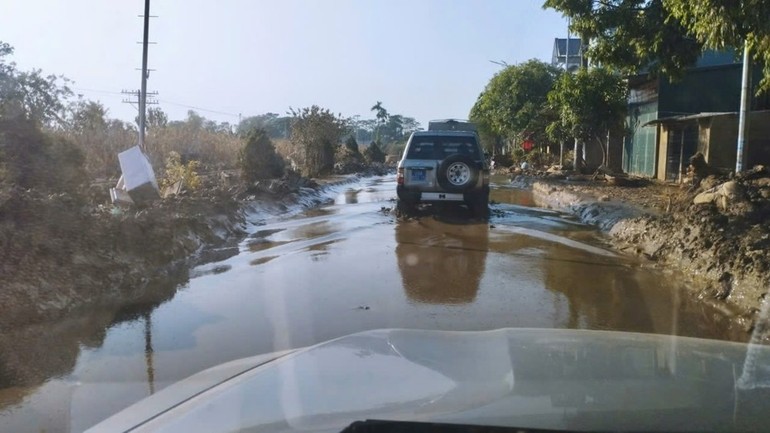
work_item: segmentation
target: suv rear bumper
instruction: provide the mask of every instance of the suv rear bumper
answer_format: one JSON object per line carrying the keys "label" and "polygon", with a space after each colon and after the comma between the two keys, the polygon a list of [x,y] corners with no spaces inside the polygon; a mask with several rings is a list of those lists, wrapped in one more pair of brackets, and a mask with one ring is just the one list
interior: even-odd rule
{"label": "suv rear bumper", "polygon": [[397,196],[402,201],[414,204],[420,203],[441,202],[456,202],[460,203],[473,201],[481,195],[489,195],[489,187],[486,186],[461,193],[437,192],[424,192],[417,189],[412,189],[402,185],[397,185]]}

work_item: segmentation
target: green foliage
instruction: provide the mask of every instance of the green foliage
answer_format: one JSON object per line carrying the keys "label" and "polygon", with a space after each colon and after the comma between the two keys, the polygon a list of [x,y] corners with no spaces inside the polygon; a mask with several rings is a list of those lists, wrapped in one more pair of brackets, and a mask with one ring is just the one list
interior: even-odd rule
{"label": "green foliage", "polygon": [[50,75],[44,76],[40,70],[24,71],[19,71],[14,62],[7,62],[6,57],[13,55],[13,48],[8,44],[0,41],[0,117],[11,118],[23,118],[42,125],[51,126],[62,126],[65,122],[67,101],[73,94],[67,85],[70,81],[60,76]]}
{"label": "green foliage", "polygon": [[165,174],[161,184],[163,188],[169,187],[181,181],[183,186],[192,191],[198,190],[200,184],[200,179],[197,173],[200,164],[199,161],[192,160],[186,163],[182,163],[181,157],[178,152],[173,151],[168,154],[166,161]]}
{"label": "green foliage", "polygon": [[355,154],[359,154],[360,155],[358,144],[354,136],[350,136],[345,142],[345,147],[349,153],[355,155]]}
{"label": "green foliage", "polygon": [[100,103],[89,101],[80,101],[72,106],[71,116],[67,128],[56,133],[66,137],[77,145],[85,156],[85,168],[91,178],[109,178],[119,176],[119,166],[117,158],[118,153],[134,145],[136,141],[136,128],[132,125],[121,121],[108,118],[106,109]]}
{"label": "green foliage", "polygon": [[87,176],[83,168],[84,160],[82,152],[70,141],[62,137],[44,133],[34,120],[23,118],[8,119],[0,117],[0,173],[0,187],[5,191],[11,188],[34,189],[52,193],[65,192],[76,195],[87,184]]}
{"label": "green foliage", "polygon": [[552,8],[571,18],[573,30],[591,43],[587,53],[591,60],[624,73],[637,73],[646,68],[653,74],[661,73],[675,79],[681,77],[687,67],[693,66],[704,48],[721,49],[743,47],[746,42],[752,50],[754,58],[764,64],[764,76],[760,84],[760,91],[770,89],[770,0],[545,0],[544,7]]}
{"label": "green foliage", "polygon": [[[397,114],[387,114],[386,110],[385,113],[379,113],[381,119],[360,119],[360,115],[347,119],[352,130],[352,134],[356,137],[358,141],[365,142],[377,141],[385,146],[397,142],[405,142],[412,132],[422,129],[420,124],[415,118]],[[386,113],[388,117],[383,117]]]}
{"label": "green foliage", "polygon": [[381,139],[381,131],[382,127],[387,123],[390,117],[389,113],[383,106],[381,101],[377,101],[375,105],[370,108],[370,110],[376,113],[377,126],[375,136],[377,141]]}
{"label": "green foliage", "polygon": [[529,138],[539,145],[549,142],[549,138],[546,132],[546,127],[552,120],[554,116],[547,102],[547,96],[560,74],[559,70],[538,60],[531,60],[523,64],[508,66],[493,77],[479,96],[470,113],[470,119],[478,126],[480,135],[487,148],[496,154],[502,139],[516,140]]}
{"label": "green foliage", "polygon": [[146,137],[147,151],[155,166],[162,164],[168,154],[173,151],[179,153],[183,160],[199,160],[203,169],[209,170],[230,169],[238,167],[239,152],[244,148],[244,139],[233,133],[231,128],[226,124],[217,124],[201,116],[190,110],[187,119],[180,121],[170,121],[163,127],[160,122],[156,127],[150,128]]}
{"label": "green foliage", "polygon": [[309,177],[331,174],[335,161],[335,151],[340,139],[347,130],[347,122],[344,118],[318,106],[314,105],[312,107],[295,110],[291,109],[292,120],[291,129],[291,141],[294,148],[291,156],[298,165],[303,175]]}
{"label": "green foliage", "polygon": [[528,152],[518,146],[511,153],[509,166],[514,164],[518,166],[520,163],[527,162],[530,166],[530,168],[541,168],[553,164],[558,155],[549,154],[542,150],[536,148]]}
{"label": "green foliage", "polygon": [[274,145],[269,136],[267,131],[263,129],[255,129],[248,134],[245,145],[239,156],[239,164],[243,178],[248,184],[260,179],[277,178],[282,177],[285,171],[285,164],[283,160],[277,153]]}
{"label": "green foliage", "polygon": [[764,66],[764,76],[760,84],[760,90],[770,90],[770,0],[662,0],[665,7],[669,12],[671,19],[682,23],[683,27],[700,42],[709,48],[720,49],[732,47],[742,47],[747,42],[756,60],[763,62]]}
{"label": "green foliage", "polygon": [[[626,113],[627,89],[625,82],[621,77],[605,68],[580,69],[576,74],[564,74],[560,77],[555,86],[548,96],[551,106],[558,108],[558,117],[549,128],[550,132],[560,131],[560,135],[568,134],[582,141],[595,140],[601,145],[608,131],[618,131],[622,130]],[[606,158],[606,149],[602,147],[604,153]]]}
{"label": "green foliage", "polygon": [[380,146],[377,142],[373,142],[364,150],[363,155],[365,159],[368,163],[384,163],[386,157],[385,153],[381,150]]}
{"label": "green foliage", "polygon": [[244,135],[255,129],[264,129],[271,139],[289,139],[290,128],[292,117],[282,117],[275,113],[267,113],[260,115],[243,118],[237,128],[238,133]]}
{"label": "green foliage", "polygon": [[165,112],[161,108],[157,107],[151,107],[153,108],[148,108],[147,112],[146,125],[148,129],[159,129],[167,127],[168,123],[168,118]]}
{"label": "green foliage", "polygon": [[670,77],[677,78],[683,73],[684,69],[695,64],[702,50],[702,43],[689,35],[686,29],[676,17],[672,16],[664,5],[664,0],[605,0],[601,1],[585,0],[546,0],[543,7],[552,8],[571,18],[571,29],[585,41],[590,41],[586,55],[594,62],[627,74],[634,74],[646,69],[653,74],[662,73]]}

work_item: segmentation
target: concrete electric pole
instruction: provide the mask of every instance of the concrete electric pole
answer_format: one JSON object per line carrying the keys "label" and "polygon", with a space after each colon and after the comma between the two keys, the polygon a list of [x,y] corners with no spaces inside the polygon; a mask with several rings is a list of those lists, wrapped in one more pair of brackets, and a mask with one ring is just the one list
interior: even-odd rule
{"label": "concrete electric pole", "polygon": [[146,115],[147,95],[147,81],[149,73],[147,69],[148,56],[150,7],[150,0],[145,0],[143,20],[143,50],[142,55],[141,88],[139,96],[139,145],[143,152],[145,150]]}

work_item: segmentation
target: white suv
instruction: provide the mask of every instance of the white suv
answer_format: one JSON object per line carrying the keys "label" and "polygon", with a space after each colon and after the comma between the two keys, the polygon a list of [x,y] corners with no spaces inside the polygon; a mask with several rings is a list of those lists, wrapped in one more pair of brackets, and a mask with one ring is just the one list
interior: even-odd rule
{"label": "white suv", "polygon": [[419,203],[451,202],[464,203],[472,210],[475,216],[482,218],[488,218],[489,186],[489,168],[473,124],[454,120],[430,122],[428,131],[414,132],[410,137],[398,166],[397,178],[398,212],[407,215],[412,214]]}

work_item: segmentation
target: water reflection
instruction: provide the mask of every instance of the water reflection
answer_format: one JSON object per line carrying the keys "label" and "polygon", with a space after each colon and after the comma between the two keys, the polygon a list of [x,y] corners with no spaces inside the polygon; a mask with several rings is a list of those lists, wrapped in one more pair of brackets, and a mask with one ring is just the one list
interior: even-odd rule
{"label": "water reflection", "polygon": [[103,347],[108,330],[122,323],[144,321],[144,343],[136,354],[136,347],[130,349],[132,354],[140,355],[144,350],[149,390],[154,393],[154,347],[151,316],[154,310],[174,297],[178,288],[188,281],[190,272],[182,268],[155,278],[131,294],[134,298],[132,303],[106,296],[102,299],[102,304],[94,306],[86,312],[74,312],[65,319],[4,329],[0,333],[0,413],[22,402],[25,397],[35,392],[39,387],[53,378],[66,377],[73,372],[83,349],[94,349]]}
{"label": "water reflection", "polygon": [[150,394],[155,394],[155,369],[153,360],[154,354],[154,350],[152,342],[152,316],[150,312],[146,312],[143,316],[144,325],[145,347],[145,361],[147,373],[147,380]]}
{"label": "water reflection", "polygon": [[486,223],[447,224],[431,219],[424,219],[417,222],[408,222],[400,223],[395,227],[397,260],[406,296],[413,302],[436,304],[460,304],[473,302],[476,297],[485,267],[488,245],[488,227]]}

